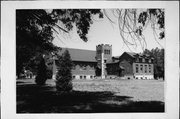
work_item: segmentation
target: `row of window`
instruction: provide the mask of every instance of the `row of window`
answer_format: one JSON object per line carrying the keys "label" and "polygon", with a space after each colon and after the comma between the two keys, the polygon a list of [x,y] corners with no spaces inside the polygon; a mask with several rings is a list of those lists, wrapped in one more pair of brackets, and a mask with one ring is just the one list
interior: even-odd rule
{"label": "row of window", "polygon": [[[85,75],[80,75],[79,78],[82,79],[87,79],[87,76]],[[92,79],[96,77],[92,75],[91,76],[90,74],[90,79]],[[73,76],[73,79],[77,78],[75,77],[77,76]]]}
{"label": "row of window", "polygon": [[104,53],[105,54],[110,54],[110,50],[106,50],[105,48]]}
{"label": "row of window", "polygon": [[150,59],[141,58],[137,58],[136,61],[137,62],[143,62],[152,63],[152,60]]}
{"label": "row of window", "polygon": [[[110,50],[105,49],[104,52],[104,54],[110,54]],[[99,50],[98,49],[97,54],[101,54],[101,50]]]}
{"label": "row of window", "polygon": [[[144,69],[144,73],[152,73],[152,66],[150,65],[144,65]],[[136,73],[138,73],[143,72],[143,65],[142,64],[140,65],[136,64]],[[147,72],[147,70],[149,66],[149,70]]]}

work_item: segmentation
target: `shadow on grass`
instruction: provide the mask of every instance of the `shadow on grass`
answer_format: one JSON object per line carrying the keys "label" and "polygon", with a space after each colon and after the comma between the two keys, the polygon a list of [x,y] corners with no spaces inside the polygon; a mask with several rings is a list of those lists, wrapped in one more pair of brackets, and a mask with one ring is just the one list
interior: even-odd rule
{"label": "shadow on grass", "polygon": [[153,101],[135,102],[128,100],[133,97],[121,96],[117,96],[113,94],[114,93],[108,91],[98,92],[78,91],[74,91],[67,93],[57,93],[53,87],[45,86],[40,87],[34,84],[30,84],[26,85],[17,85],[17,113],[99,113],[126,112],[164,112],[164,104],[163,102]]}

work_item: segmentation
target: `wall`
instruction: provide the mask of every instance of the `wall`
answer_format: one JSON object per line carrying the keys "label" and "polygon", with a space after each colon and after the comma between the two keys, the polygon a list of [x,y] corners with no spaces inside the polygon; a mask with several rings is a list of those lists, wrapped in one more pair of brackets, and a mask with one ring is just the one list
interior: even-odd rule
{"label": "wall", "polygon": [[[137,79],[154,79],[154,74],[153,69],[154,71],[153,64],[145,63],[133,63],[133,72],[136,80]],[[146,69],[148,70],[145,70],[145,66],[147,66]],[[142,71],[141,69],[142,66]],[[138,73],[137,71],[138,68]]]}
{"label": "wall", "polygon": [[95,78],[93,77],[97,74],[95,74],[96,68],[97,63],[95,62],[85,62],[77,61],[73,61],[74,65],[72,71],[73,78],[78,79],[88,79]]}

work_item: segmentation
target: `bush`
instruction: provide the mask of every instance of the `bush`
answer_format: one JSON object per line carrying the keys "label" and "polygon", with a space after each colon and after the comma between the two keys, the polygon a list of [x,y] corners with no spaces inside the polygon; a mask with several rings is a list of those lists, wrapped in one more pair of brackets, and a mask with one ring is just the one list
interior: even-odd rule
{"label": "bush", "polygon": [[67,49],[62,55],[63,56],[58,56],[58,61],[57,63],[58,67],[58,71],[56,77],[56,87],[57,91],[63,91],[68,92],[72,90],[72,74],[71,72],[73,64],[69,53]]}
{"label": "bush", "polygon": [[44,85],[47,79],[47,69],[44,58],[41,56],[39,66],[38,64],[38,69],[36,79],[35,80],[36,84],[40,85]]}

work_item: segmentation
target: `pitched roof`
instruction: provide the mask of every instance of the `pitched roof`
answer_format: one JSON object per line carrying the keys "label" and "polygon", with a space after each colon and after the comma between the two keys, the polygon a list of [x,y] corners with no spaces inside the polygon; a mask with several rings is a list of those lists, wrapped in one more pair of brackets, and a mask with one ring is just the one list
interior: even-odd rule
{"label": "pitched roof", "polygon": [[144,55],[140,53],[128,52],[124,52],[126,53],[132,57],[134,58],[135,57],[139,57],[140,58],[144,57],[145,58],[149,58],[153,59],[153,58],[149,56],[151,55]]}
{"label": "pitched roof", "polygon": [[72,60],[74,61],[78,61],[93,62],[97,62],[95,58],[96,56],[96,51],[90,50],[79,49],[67,48],[62,48],[62,50],[58,53],[61,54],[67,49],[69,52]]}
{"label": "pitched roof", "polygon": [[137,53],[131,52],[124,52],[126,53],[133,57],[136,57],[134,56],[138,54]]}

